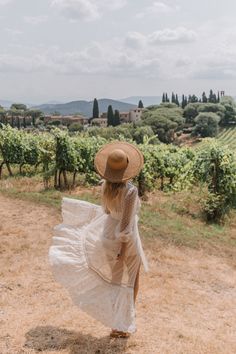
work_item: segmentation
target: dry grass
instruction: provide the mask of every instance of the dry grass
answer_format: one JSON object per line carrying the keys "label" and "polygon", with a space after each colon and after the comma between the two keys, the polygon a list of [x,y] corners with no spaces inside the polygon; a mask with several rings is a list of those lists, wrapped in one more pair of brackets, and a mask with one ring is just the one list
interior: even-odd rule
{"label": "dry grass", "polygon": [[138,354],[236,354],[235,330],[236,326],[236,269],[227,258],[207,254],[204,250],[197,250],[184,247],[179,248],[171,244],[165,243],[158,239],[145,241],[145,246],[151,269],[149,273],[141,275],[141,286],[137,307],[137,320],[138,332],[127,340],[110,340],[108,336],[109,330],[83,313],[73,305],[65,290],[53,280],[48,260],[48,250],[51,243],[52,227],[61,221],[60,211],[54,208],[0,195],[0,354],[28,354],[38,352],[64,354],[113,354],[117,353]]}

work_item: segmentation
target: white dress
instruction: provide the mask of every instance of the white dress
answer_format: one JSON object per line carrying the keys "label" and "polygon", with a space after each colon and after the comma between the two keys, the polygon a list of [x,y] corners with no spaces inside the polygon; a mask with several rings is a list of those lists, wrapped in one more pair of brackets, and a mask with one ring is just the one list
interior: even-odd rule
{"label": "white dress", "polygon": [[[54,227],[54,234],[49,252],[49,259],[55,279],[63,285],[69,292],[74,303],[91,316],[110,328],[132,333],[136,331],[135,324],[134,283],[142,260],[146,272],[148,268],[141,242],[138,229],[138,213],[140,206],[137,188],[129,182],[126,186],[122,201],[122,212],[118,213],[113,212],[109,214],[105,213],[102,207],[88,202],[63,197],[62,204],[62,211],[63,223]],[[122,242],[127,242],[124,260],[117,260],[117,255],[120,250]]]}

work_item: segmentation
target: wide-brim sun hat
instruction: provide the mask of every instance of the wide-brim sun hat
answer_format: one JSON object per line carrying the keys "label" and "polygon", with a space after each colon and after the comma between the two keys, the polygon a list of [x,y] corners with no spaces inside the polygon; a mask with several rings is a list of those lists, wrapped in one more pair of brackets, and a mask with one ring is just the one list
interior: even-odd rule
{"label": "wide-brim sun hat", "polygon": [[103,146],[97,153],[95,157],[94,163],[96,170],[100,176],[109,181],[115,183],[123,182],[128,180],[138,175],[143,166],[144,162],[143,154],[141,152],[135,145],[126,142],[118,141],[114,141]]}

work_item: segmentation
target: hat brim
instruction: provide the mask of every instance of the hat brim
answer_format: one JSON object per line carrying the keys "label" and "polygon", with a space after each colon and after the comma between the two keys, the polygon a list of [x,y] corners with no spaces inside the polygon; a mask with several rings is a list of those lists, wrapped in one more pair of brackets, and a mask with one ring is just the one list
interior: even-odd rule
{"label": "hat brim", "polygon": [[[109,143],[103,146],[98,152],[95,157],[94,163],[97,171],[99,175],[105,179],[115,183],[123,182],[130,179],[134,177],[139,173],[143,166],[144,162],[143,156],[141,152],[137,147],[132,144],[126,142],[116,141],[115,142]],[[128,166],[121,170],[115,170],[109,167],[107,163],[107,159],[109,154],[116,149],[121,149],[127,154],[129,161]]]}

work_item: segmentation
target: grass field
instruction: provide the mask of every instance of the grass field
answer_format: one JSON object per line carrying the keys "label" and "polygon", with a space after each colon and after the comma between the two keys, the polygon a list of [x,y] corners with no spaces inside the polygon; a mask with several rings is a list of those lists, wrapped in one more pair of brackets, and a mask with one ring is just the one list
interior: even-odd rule
{"label": "grass field", "polygon": [[[233,211],[224,226],[213,224],[208,224],[203,220],[201,212],[201,205],[202,201],[205,197],[205,190],[194,189],[191,191],[185,191],[177,193],[165,193],[158,191],[149,194],[148,201],[143,201],[140,217],[141,232],[147,243],[152,243],[156,238],[162,242],[179,246],[185,246],[198,249],[203,248],[216,254],[223,253],[229,255],[231,259],[234,253],[236,257],[236,213]],[[45,190],[39,175],[32,177],[16,177],[4,179],[0,182],[0,193],[11,198],[27,200],[38,204],[50,206],[60,211],[61,201],[63,196],[82,199],[94,203],[100,204],[100,186],[87,188],[83,187],[78,187],[74,190],[70,192],[61,192],[53,189]]]}

